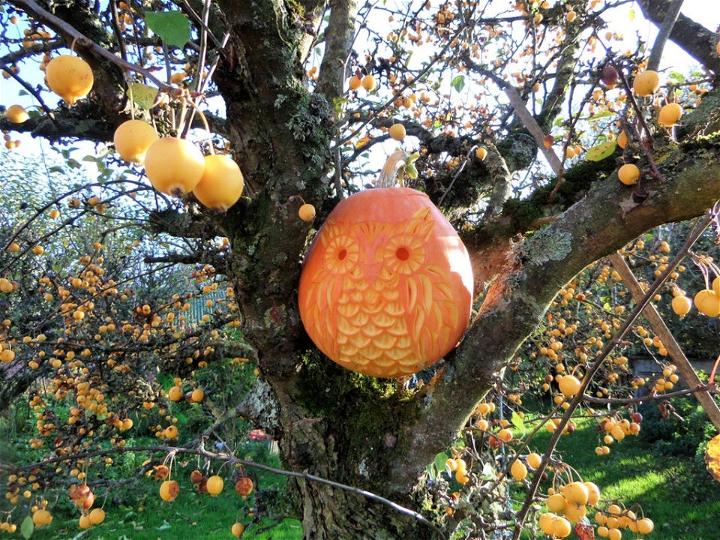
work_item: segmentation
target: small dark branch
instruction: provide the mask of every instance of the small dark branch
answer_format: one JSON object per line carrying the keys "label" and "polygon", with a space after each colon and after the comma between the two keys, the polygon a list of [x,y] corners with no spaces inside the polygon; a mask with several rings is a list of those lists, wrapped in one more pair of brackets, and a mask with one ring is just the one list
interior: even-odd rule
{"label": "small dark branch", "polygon": [[554,120],[560,112],[563,103],[567,97],[566,95],[567,87],[574,75],[574,68],[578,48],[574,37],[564,48],[558,60],[558,66],[557,71],[552,88],[547,95],[538,116],[538,123],[544,132],[549,132]]}
{"label": "small dark branch", "polygon": [[55,120],[53,113],[46,104],[38,90],[24,80],[7,65],[0,62],[0,69],[4,70],[29,93],[36,99],[43,110],[50,119],[58,129],[60,127]]}
{"label": "small dark branch", "polygon": [[583,395],[583,401],[594,404],[609,405],[619,405],[638,404],[653,401],[665,400],[686,395],[703,393],[707,395],[716,394],[718,390],[715,385],[701,385],[691,388],[685,389],[663,394],[659,394],[647,395],[635,398],[600,398],[589,395]]}
{"label": "small dark branch", "polygon": [[0,118],[0,129],[29,133],[35,137],[43,137],[52,142],[60,141],[67,138],[75,138],[98,142],[107,142],[112,140],[115,127],[114,122],[121,122],[124,118],[121,114],[108,119],[103,111],[99,109],[97,103],[88,101],[81,101],[71,108],[59,107],[46,116],[32,117],[22,124],[10,124],[6,118]]}
{"label": "small dark branch", "polygon": [[203,262],[200,254],[171,254],[163,256],[146,256],[143,261],[148,264],[161,263],[186,264],[195,264]]}
{"label": "small dark branch", "polygon": [[179,253],[172,253],[162,256],[146,256],[143,261],[148,264],[152,264],[161,263],[165,264],[169,263],[174,264],[210,264],[220,273],[226,273],[226,260],[218,251],[200,251],[196,253],[185,254]]}
{"label": "small dark branch", "polygon": [[201,216],[188,213],[182,213],[169,209],[170,210],[157,211],[150,214],[149,219],[149,230],[154,233],[165,233],[175,237],[188,238],[196,238],[205,239],[222,235],[209,220]]}
{"label": "small dark branch", "polygon": [[500,213],[504,204],[509,198],[512,192],[511,187],[512,176],[505,161],[492,143],[487,142],[483,144],[488,148],[488,153],[484,164],[488,168],[492,183],[492,191],[483,218],[485,222]]}
{"label": "small dark branch", "polygon": [[180,0],[175,2],[177,4],[189,15],[200,28],[207,32],[208,36],[214,44],[221,52],[224,47],[221,41],[214,34],[211,30],[208,21],[202,19],[188,1],[189,0]]}
{"label": "small dark branch", "polygon": [[551,148],[545,148],[544,141],[545,134],[535,118],[528,110],[522,98],[515,88],[493,72],[482,67],[474,62],[467,56],[465,62],[469,69],[487,77],[494,81],[503,90],[507,96],[519,121],[533,138],[538,148],[543,152],[551,167],[555,171],[558,176],[562,176],[563,169],[562,164]]}
{"label": "small dark branch", "polygon": [[[677,368],[682,378],[688,386],[702,386],[701,381],[682,349],[675,339],[661,316],[653,305],[648,304],[643,315],[650,325],[655,335],[659,337],[666,348],[673,363]],[[622,255],[618,252],[609,257],[611,263],[621,276],[633,299],[637,302],[641,300],[644,293],[640,284]],[[720,431],[720,409],[714,399],[706,393],[698,393],[696,397],[702,406],[713,425]]]}
{"label": "small dark branch", "polygon": [[0,63],[10,65],[29,57],[42,52],[48,52],[64,46],[63,42],[59,40],[53,40],[51,41],[45,41],[37,42],[26,48],[24,47],[0,57]]}
{"label": "small dark branch", "polygon": [[653,175],[658,181],[663,181],[664,179],[658,168],[652,152],[653,142],[652,133],[645,119],[644,114],[637,101],[623,70],[616,65],[615,67],[625,90],[629,101],[643,129],[644,135],[637,132],[632,124],[626,123],[626,127],[638,141],[651,169]]}
{"label": "small dark branch", "polygon": [[123,60],[127,61],[127,53],[125,43],[120,28],[120,24],[118,11],[116,2],[111,0],[109,3],[111,10],[111,22],[113,30],[120,52],[121,56]]}
{"label": "small dark branch", "polygon": [[[233,454],[221,452],[211,452],[205,449],[204,440],[200,440],[181,447],[164,445],[129,447],[118,447],[80,452],[73,455],[73,460],[133,452],[162,453],[169,455],[185,454],[194,455],[225,462],[229,464],[252,468],[283,476],[295,478],[309,482],[314,482],[330,486],[383,504],[402,514],[414,519],[430,528],[442,538],[447,536],[427,519],[419,513],[398,504],[388,499],[369,491],[304,472],[291,471],[270,466],[245,459],[237,458]],[[4,464],[0,464],[0,470],[8,472],[25,471],[71,460],[67,457],[55,457],[18,468]]]}

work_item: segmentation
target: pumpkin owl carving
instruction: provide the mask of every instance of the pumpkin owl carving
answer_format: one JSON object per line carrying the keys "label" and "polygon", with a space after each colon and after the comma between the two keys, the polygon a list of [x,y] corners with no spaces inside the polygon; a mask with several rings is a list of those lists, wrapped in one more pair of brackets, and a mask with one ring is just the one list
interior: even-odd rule
{"label": "pumpkin owl carving", "polygon": [[411,189],[394,187],[363,191],[343,200],[332,212],[320,230],[306,258],[299,286],[299,310],[305,329],[318,348],[332,360],[351,370],[378,377],[396,377],[415,373],[436,362],[455,347],[467,326],[471,308],[473,279],[468,252],[454,229],[425,194]]}

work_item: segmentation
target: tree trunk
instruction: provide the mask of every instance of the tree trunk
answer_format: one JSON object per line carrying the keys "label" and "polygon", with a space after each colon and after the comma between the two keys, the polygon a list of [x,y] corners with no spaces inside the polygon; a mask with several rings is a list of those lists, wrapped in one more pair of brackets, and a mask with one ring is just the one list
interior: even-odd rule
{"label": "tree trunk", "polygon": [[[340,409],[326,412],[331,416],[319,416],[314,403],[307,401],[301,406],[276,386],[276,395],[282,396],[281,403],[280,427],[282,432],[280,446],[283,462],[293,470],[305,472],[375,492],[384,493],[381,484],[382,469],[387,466],[387,460],[382,460],[382,453],[389,455],[387,445],[393,440],[391,435],[383,436],[379,442],[376,437],[384,430],[378,428],[384,424],[380,406],[371,411],[357,407],[357,418],[341,419],[345,411]],[[410,517],[402,514],[382,503],[368,499],[362,495],[316,482],[299,479],[293,482],[297,491],[305,538],[314,540],[359,539],[432,538],[432,529]],[[332,383],[324,387],[315,385],[315,392],[327,394],[335,388]],[[340,404],[341,399],[333,400],[331,396],[327,403]],[[376,430],[369,427],[375,422]],[[336,371],[331,365],[329,371]]]}

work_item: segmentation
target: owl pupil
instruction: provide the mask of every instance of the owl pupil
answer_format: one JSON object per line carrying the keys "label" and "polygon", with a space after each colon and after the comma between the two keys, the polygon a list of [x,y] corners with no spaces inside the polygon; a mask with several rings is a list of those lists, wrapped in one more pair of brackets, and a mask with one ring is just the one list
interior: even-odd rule
{"label": "owl pupil", "polygon": [[403,260],[403,261],[408,259],[410,255],[408,249],[404,247],[401,247],[396,250],[396,256],[399,260]]}
{"label": "owl pupil", "polygon": [[339,260],[343,260],[345,259],[347,255],[347,251],[346,249],[342,249],[338,254],[338,258]]}

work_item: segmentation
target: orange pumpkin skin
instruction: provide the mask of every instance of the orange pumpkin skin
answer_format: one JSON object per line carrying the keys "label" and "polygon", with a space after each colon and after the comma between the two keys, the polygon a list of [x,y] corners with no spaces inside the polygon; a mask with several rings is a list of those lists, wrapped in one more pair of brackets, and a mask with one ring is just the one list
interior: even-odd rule
{"label": "orange pumpkin skin", "polygon": [[473,280],[471,264],[466,248],[451,225],[425,194],[408,188],[374,188],[355,194],[339,203],[320,230],[306,257],[299,285],[299,311],[306,331],[317,347],[332,360],[350,370],[378,377],[396,377],[415,373],[435,363],[456,346],[467,326],[471,309]]}

